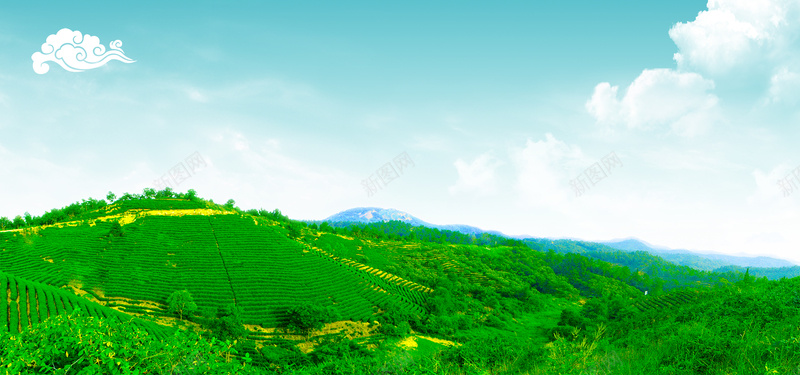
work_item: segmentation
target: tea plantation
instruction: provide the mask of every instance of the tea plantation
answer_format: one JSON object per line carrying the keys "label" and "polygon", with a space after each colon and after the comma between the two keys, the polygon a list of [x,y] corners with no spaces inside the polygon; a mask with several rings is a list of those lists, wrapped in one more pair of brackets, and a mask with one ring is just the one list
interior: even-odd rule
{"label": "tea plantation", "polygon": [[[171,316],[165,309],[141,308],[145,303],[163,307],[173,291],[188,290],[201,310],[219,310],[232,303],[242,309],[241,318],[245,324],[274,327],[284,320],[288,307],[305,302],[334,306],[343,319],[370,322],[378,305],[391,302],[412,314],[422,314],[426,291],[412,283],[395,278],[382,278],[369,268],[353,262],[343,262],[321,251],[291,239],[282,228],[272,225],[257,225],[252,218],[241,214],[193,215],[181,212],[202,207],[194,202],[152,200],[120,205],[134,211],[140,217],[122,227],[123,236],[109,236],[113,222],[97,217],[87,224],[0,233],[0,269],[15,275],[59,287],[76,284],[100,303],[107,303],[120,311],[153,315]],[[147,210],[172,210],[175,216],[147,215]],[[113,205],[107,212],[111,214],[126,213]]]}
{"label": "tea plantation", "polygon": [[156,337],[163,338],[169,329],[150,322],[135,318],[77,296],[65,290],[37,282],[22,279],[6,273],[0,272],[0,332],[18,333],[37,325],[51,317],[73,313],[73,311],[80,309],[90,316],[109,320],[113,322],[133,321],[137,325]]}
{"label": "tea plantation", "polygon": [[184,194],[146,189],[142,195],[127,194],[111,203],[90,199],[34,217],[0,218],[0,374],[196,374],[800,374],[800,278],[772,281],[736,271],[721,273],[693,270],[641,252],[615,252],[586,242],[537,240],[520,241],[484,233],[476,236],[395,222],[364,224],[305,223],[289,219],[277,211],[239,210],[232,200],[222,206],[196,197],[193,191]]}

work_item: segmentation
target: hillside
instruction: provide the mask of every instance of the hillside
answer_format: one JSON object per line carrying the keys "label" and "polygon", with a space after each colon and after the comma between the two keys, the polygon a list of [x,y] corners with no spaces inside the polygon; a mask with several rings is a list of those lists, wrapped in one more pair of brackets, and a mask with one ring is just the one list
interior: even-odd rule
{"label": "hillside", "polygon": [[[344,319],[369,322],[376,305],[391,301],[414,313],[421,314],[427,288],[386,275],[379,276],[364,270],[363,264],[336,262],[330,255],[288,237],[287,231],[268,219],[247,217],[234,211],[206,208],[204,203],[181,200],[143,200],[126,202],[105,208],[104,213],[86,223],[71,223],[30,230],[0,232],[0,269],[19,276],[61,287],[75,285],[77,290],[84,291],[102,304],[110,304],[118,311],[166,316],[166,299],[173,291],[186,290],[192,294],[200,310],[218,310],[231,303],[243,308],[242,320],[245,324],[272,327],[285,319],[286,309],[301,301],[335,305]],[[113,222],[121,223],[123,236],[108,236]]]}
{"label": "hillside", "polygon": [[45,365],[63,372],[70,370],[121,373],[295,374],[408,373],[479,374],[753,373],[754,369],[775,369],[787,374],[800,367],[796,322],[800,314],[797,279],[772,281],[735,270],[708,272],[677,265],[642,251],[621,251],[601,244],[564,240],[527,239],[523,241],[485,233],[478,235],[421,226],[398,220],[355,223],[340,226],[291,220],[276,210],[240,210],[232,200],[222,206],[187,194],[147,191],[110,202],[91,200],[17,222],[0,233],[0,291],[7,291],[0,307],[0,341],[0,366],[11,373],[42,372]]}

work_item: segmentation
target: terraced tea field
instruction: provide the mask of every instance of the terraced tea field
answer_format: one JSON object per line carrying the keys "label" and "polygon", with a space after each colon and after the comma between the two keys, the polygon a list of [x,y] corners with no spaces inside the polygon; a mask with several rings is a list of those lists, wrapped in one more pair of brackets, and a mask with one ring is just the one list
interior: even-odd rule
{"label": "terraced tea field", "polygon": [[[232,302],[243,309],[244,324],[273,327],[278,325],[288,307],[301,302],[313,302],[334,305],[344,319],[371,321],[377,306],[390,300],[410,312],[422,315],[425,297],[431,290],[425,287],[361,264],[336,258],[325,252],[289,238],[280,226],[258,224],[249,216],[187,201],[171,200],[124,201],[103,209],[105,216],[94,216],[93,220],[75,225],[52,226],[30,230],[0,232],[0,271],[57,288],[74,288],[79,292],[85,292],[95,300],[121,312],[167,317],[166,300],[172,292],[185,289],[191,293],[200,309],[221,308]],[[124,235],[120,237],[109,236],[113,220],[121,223]]]}
{"label": "terraced tea field", "polygon": [[29,327],[34,327],[46,319],[52,316],[71,313],[75,310],[79,309],[91,316],[98,317],[120,322],[133,319],[136,324],[157,337],[164,337],[168,330],[153,323],[134,318],[112,309],[87,300],[73,294],[68,291],[40,283],[26,280],[4,273],[0,272],[0,332],[8,332],[17,333]]}

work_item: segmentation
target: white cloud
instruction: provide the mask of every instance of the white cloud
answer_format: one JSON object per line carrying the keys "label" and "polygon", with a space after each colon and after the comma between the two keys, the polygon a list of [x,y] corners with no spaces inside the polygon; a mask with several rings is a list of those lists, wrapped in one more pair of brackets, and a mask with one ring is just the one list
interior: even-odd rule
{"label": "white cloud", "polygon": [[722,114],[715,108],[707,108],[709,109],[691,111],[680,117],[671,124],[671,133],[686,138],[690,138],[704,134],[708,132],[712,125],[719,122]]}
{"label": "white cloud", "polygon": [[121,47],[123,43],[119,40],[114,40],[109,45],[110,50],[106,51],[105,47],[100,42],[98,37],[64,28],[55,33],[48,36],[45,43],[41,47],[41,52],[32,53],[33,69],[37,74],[46,74],[49,70],[49,62],[55,62],[67,71],[74,72],[79,72],[100,67],[113,60],[129,63],[136,62],[126,56]]}
{"label": "white cloud", "polygon": [[459,176],[457,182],[448,189],[451,194],[463,192],[470,192],[482,195],[490,194],[496,192],[496,177],[495,170],[504,163],[486,153],[479,156],[469,164],[460,158],[456,160],[454,164],[457,170]]}
{"label": "white cloud", "polygon": [[770,82],[770,86],[766,103],[775,103],[782,102],[788,104],[796,104],[800,95],[800,74],[790,70],[786,67],[781,67],[772,75]]}
{"label": "white cloud", "polygon": [[623,98],[618,99],[618,86],[611,86],[607,81],[597,85],[591,98],[586,104],[586,109],[601,124],[612,126],[618,124],[623,125],[630,129],[651,129],[669,124],[673,133],[681,136],[692,137],[703,133],[719,118],[717,109],[718,97],[708,92],[714,88],[714,82],[704,78],[698,74],[678,72],[670,69],[645,69],[627,89]]}
{"label": "white cloud", "polygon": [[713,75],[729,73],[733,68],[743,66],[753,66],[766,60],[784,58],[786,48],[797,48],[787,45],[797,27],[796,22],[787,22],[787,19],[794,21],[798,8],[796,1],[788,0],[708,0],[707,10],[699,12],[694,21],[675,24],[668,33],[680,50],[673,56],[680,69],[701,71]]}
{"label": "white cloud", "polygon": [[591,115],[600,123],[605,124],[610,124],[615,123],[621,120],[620,115],[620,103],[617,96],[619,86],[611,86],[609,82],[604,82],[597,85],[591,98],[586,104],[586,108]]}
{"label": "white cloud", "polygon": [[517,180],[514,187],[519,193],[522,201],[533,206],[546,206],[557,207],[566,202],[569,196],[573,194],[569,186],[569,180],[574,179],[579,173],[593,162],[585,157],[578,146],[571,146],[555,138],[552,134],[548,133],[543,141],[537,141],[527,140],[526,145],[523,149],[514,151],[512,157],[517,168]]}

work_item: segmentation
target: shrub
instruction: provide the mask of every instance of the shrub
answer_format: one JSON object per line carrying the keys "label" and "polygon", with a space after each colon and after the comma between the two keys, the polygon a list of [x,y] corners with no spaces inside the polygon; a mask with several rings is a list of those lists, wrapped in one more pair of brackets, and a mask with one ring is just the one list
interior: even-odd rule
{"label": "shrub", "polygon": [[99,374],[103,373],[150,374],[184,373],[243,374],[248,373],[251,367],[245,365],[251,360],[247,355],[238,357],[232,344],[213,339],[209,340],[197,333],[179,331],[164,341],[154,339],[145,331],[129,322],[110,321],[87,316],[79,309],[69,315],[58,315],[46,320],[36,327],[17,334],[6,333],[0,334],[0,366],[8,373],[62,373]]}
{"label": "shrub", "polygon": [[334,362],[338,360],[346,362],[352,362],[358,360],[363,360],[371,358],[375,356],[373,352],[360,345],[355,341],[347,338],[340,334],[328,336],[321,339],[312,352],[308,356],[313,363],[317,364]]}
{"label": "shrub", "polygon": [[111,223],[111,228],[108,234],[108,237],[120,237],[124,236],[124,233],[121,224],[117,221],[115,221]]}

